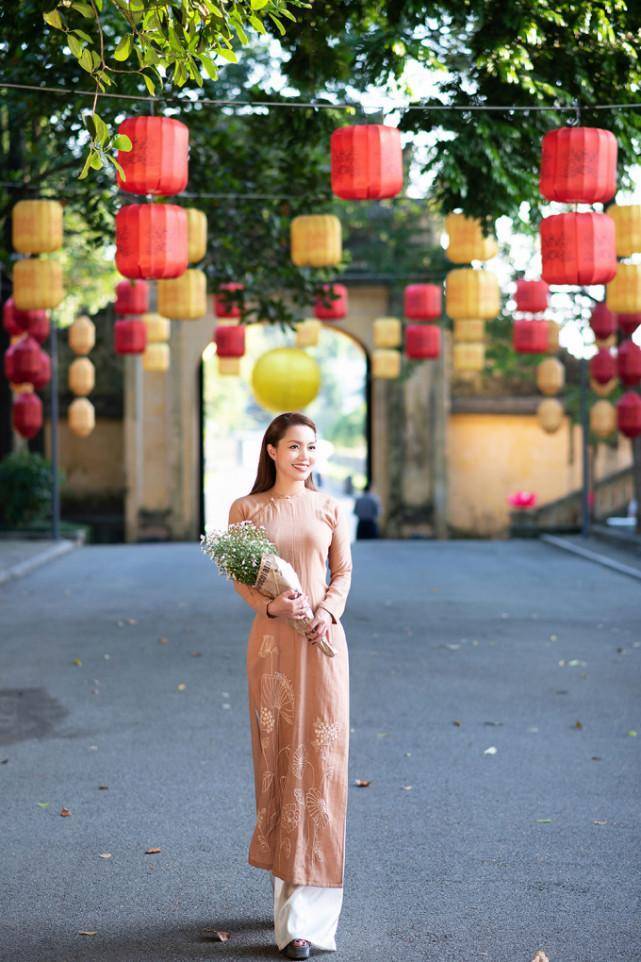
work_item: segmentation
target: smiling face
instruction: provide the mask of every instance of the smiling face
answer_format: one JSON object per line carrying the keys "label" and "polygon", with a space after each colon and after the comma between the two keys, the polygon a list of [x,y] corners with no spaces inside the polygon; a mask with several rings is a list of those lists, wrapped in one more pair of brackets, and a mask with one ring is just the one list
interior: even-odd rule
{"label": "smiling face", "polygon": [[316,460],[317,450],[316,435],[312,428],[306,425],[290,425],[276,447],[268,443],[267,450],[269,455],[275,462],[277,477],[284,481],[296,480],[304,482],[310,475]]}

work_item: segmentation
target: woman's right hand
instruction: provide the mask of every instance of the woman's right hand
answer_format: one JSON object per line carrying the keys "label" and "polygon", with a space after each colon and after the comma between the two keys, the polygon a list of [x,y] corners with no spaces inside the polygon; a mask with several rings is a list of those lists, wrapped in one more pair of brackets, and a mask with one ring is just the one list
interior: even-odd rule
{"label": "woman's right hand", "polygon": [[299,595],[292,589],[288,589],[269,602],[269,614],[274,617],[283,617],[289,619],[301,619],[305,617],[305,613],[310,607],[310,603],[308,597],[303,593]]}

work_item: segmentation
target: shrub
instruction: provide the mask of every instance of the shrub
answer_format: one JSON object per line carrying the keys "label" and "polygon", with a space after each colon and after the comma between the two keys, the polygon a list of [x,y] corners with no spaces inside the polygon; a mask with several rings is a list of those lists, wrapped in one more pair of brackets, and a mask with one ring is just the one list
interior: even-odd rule
{"label": "shrub", "polygon": [[16,451],[6,456],[0,463],[0,518],[5,526],[19,526],[42,520],[51,513],[51,464],[42,455],[25,451]]}

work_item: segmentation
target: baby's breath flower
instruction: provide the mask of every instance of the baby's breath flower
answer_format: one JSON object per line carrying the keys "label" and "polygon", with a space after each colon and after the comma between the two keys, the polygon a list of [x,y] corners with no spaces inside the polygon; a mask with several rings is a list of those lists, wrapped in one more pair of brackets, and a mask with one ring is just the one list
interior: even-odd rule
{"label": "baby's breath flower", "polygon": [[255,584],[263,555],[267,553],[278,553],[275,545],[270,542],[265,528],[250,521],[231,523],[226,530],[217,530],[201,536],[200,543],[202,551],[215,562],[219,572],[227,578],[249,585]]}

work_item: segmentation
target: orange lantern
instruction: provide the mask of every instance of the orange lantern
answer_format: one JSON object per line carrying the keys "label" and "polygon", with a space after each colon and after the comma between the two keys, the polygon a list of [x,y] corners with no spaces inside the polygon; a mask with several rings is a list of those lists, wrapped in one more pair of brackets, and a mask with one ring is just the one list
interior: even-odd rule
{"label": "orange lantern", "polygon": [[63,242],[63,206],[56,200],[21,200],[15,204],[12,214],[12,242],[15,250],[24,254],[36,254],[52,252],[59,249]]}
{"label": "orange lantern", "polygon": [[455,263],[468,263],[474,260],[487,260],[495,256],[498,252],[498,246],[495,238],[490,236],[484,236],[479,219],[466,217],[463,213],[453,213],[446,216],[445,221],[445,228],[449,238],[449,242],[446,251],[448,259]]}
{"label": "orange lantern", "polygon": [[95,410],[93,405],[87,398],[79,397],[74,400],[69,406],[67,414],[69,427],[72,432],[78,436],[85,437],[92,433],[95,427]]}
{"label": "orange lantern", "polygon": [[614,204],[607,208],[606,214],[615,222],[616,252],[618,257],[627,257],[641,251],[641,205],[620,205]]}
{"label": "orange lantern", "polygon": [[87,357],[82,357],[74,360],[69,367],[68,376],[68,383],[70,391],[78,396],[86,396],[94,390],[95,382],[95,369],[93,364]]}
{"label": "orange lantern", "polygon": [[500,300],[498,280],[495,275],[488,271],[469,268],[451,270],[446,276],[446,312],[452,319],[481,319],[488,320],[496,317],[500,309]]}
{"label": "orange lantern", "polygon": [[59,306],[65,296],[62,266],[59,262],[51,259],[25,258],[15,262],[13,266],[13,299],[17,308],[22,311],[29,311],[43,309],[53,309]]}
{"label": "orange lantern", "polygon": [[340,220],[334,215],[301,215],[293,219],[291,223],[291,260],[298,267],[316,267],[336,266],[340,263],[342,256],[342,236]]}
{"label": "orange lantern", "polygon": [[194,320],[204,316],[207,310],[206,287],[206,275],[201,269],[190,268],[179,277],[171,280],[162,280],[158,282],[157,293],[158,312],[162,315],[173,320]]}
{"label": "orange lantern", "polygon": [[555,398],[547,398],[540,402],[537,409],[537,417],[540,427],[547,433],[554,433],[559,429],[563,422],[564,410],[562,404]]}
{"label": "orange lantern", "polygon": [[371,370],[372,377],[378,379],[395,379],[399,377],[401,368],[401,356],[399,352],[391,349],[376,349],[372,351],[371,358],[372,365]]}
{"label": "orange lantern", "polygon": [[641,264],[619,263],[615,276],[607,286],[606,297],[606,302],[611,311],[622,314],[631,314],[641,311]]}
{"label": "orange lantern", "polygon": [[68,343],[72,351],[78,355],[86,355],[92,350],[95,344],[95,326],[88,316],[84,315],[79,315],[68,329]]}

